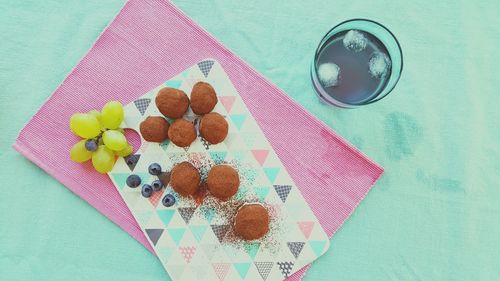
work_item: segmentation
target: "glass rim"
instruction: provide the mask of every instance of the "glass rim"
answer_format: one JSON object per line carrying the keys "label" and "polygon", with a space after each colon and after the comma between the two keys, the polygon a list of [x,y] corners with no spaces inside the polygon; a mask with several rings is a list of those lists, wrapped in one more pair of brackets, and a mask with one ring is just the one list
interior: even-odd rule
{"label": "glass rim", "polygon": [[[345,20],[336,25],[327,31],[324,36],[320,40],[315,52],[311,67],[311,74],[313,81],[313,85],[318,95],[327,102],[332,104],[338,106],[345,108],[353,108],[361,106],[370,104],[380,100],[387,96],[395,88],[399,81],[401,77],[404,65],[403,55],[401,46],[395,35],[386,27],[382,24],[376,21],[368,19],[362,18],[355,18],[353,19]],[[317,78],[316,67],[316,62],[318,58],[319,53],[325,42],[331,35],[332,31],[341,26],[347,23],[358,21],[362,22],[368,22],[372,24],[376,25],[380,27],[387,32],[394,41],[398,49],[399,54],[401,62],[400,63],[400,69],[398,73],[391,73],[391,76],[397,74],[396,80],[395,80],[393,85],[388,88],[384,88],[372,98],[364,102],[352,104],[342,102],[332,97],[326,93],[322,87],[316,87],[315,82],[320,84]],[[380,95],[383,91],[387,92],[381,96]],[[367,32],[362,29],[358,29],[365,32]],[[317,92],[320,91],[321,93]]]}

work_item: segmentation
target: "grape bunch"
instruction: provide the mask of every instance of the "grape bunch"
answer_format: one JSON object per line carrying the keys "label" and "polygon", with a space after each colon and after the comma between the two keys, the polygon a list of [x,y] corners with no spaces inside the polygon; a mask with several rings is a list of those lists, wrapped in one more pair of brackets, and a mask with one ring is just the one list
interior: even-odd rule
{"label": "grape bunch", "polygon": [[123,130],[119,127],[124,118],[124,110],[122,104],[117,101],[111,101],[104,105],[101,111],[93,110],[87,113],[76,113],[71,116],[70,121],[70,128],[73,133],[83,139],[75,144],[70,151],[70,158],[74,161],[80,163],[87,161],[91,159],[94,167],[99,173],[107,173],[113,168],[116,158],[115,156],[125,157],[129,155],[133,152],[133,147],[128,143]]}

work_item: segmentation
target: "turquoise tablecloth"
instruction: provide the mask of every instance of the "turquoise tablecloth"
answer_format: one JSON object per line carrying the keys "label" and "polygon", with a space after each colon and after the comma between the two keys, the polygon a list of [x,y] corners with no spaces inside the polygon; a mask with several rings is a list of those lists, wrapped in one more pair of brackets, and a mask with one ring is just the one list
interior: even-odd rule
{"label": "turquoise tablecloth", "polygon": [[[498,1],[412,1],[286,1],[174,0],[179,7],[309,110],[383,166],[387,172],[332,241],[331,250],[313,265],[305,280],[500,280],[500,99],[493,83],[500,77]],[[34,165],[10,148],[18,132],[83,55],[121,6],[123,1],[70,1],[0,0],[0,156],[1,161],[0,182],[0,280],[165,280],[165,273],[157,259],[123,231]],[[346,19],[356,17],[372,18],[388,26],[397,36],[403,48],[405,66],[399,85],[389,97],[377,104],[353,110],[342,110],[320,104],[313,94],[308,77],[308,68],[316,43],[330,27]]]}

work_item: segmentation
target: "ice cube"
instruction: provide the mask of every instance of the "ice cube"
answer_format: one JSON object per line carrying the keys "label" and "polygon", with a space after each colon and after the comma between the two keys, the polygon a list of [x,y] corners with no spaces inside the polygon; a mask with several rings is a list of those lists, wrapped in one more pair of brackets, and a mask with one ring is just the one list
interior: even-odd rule
{"label": "ice cube", "polygon": [[389,57],[385,54],[380,52],[375,52],[371,57],[369,61],[369,71],[372,76],[376,78],[382,78],[386,76],[389,69],[391,65],[391,61]]}
{"label": "ice cube", "polygon": [[364,50],[367,46],[368,40],[365,35],[361,32],[357,30],[349,30],[345,35],[343,39],[343,43],[345,47],[349,50],[356,52],[360,52]]}
{"label": "ice cube", "polygon": [[340,69],[337,64],[331,63],[323,63],[325,64],[321,64],[318,68],[318,76],[320,81],[324,87],[330,87],[338,85],[339,79]]}

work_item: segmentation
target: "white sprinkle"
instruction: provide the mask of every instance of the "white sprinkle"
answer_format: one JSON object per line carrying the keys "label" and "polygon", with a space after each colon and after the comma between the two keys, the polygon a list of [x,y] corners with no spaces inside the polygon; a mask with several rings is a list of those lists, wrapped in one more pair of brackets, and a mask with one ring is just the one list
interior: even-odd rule
{"label": "white sprinkle", "polygon": [[369,71],[372,76],[376,78],[381,78],[386,76],[391,64],[390,58],[385,54],[380,52],[375,52],[372,56],[369,61]]}
{"label": "white sprinkle", "polygon": [[340,69],[336,64],[332,63],[324,63],[319,66],[318,71],[318,76],[320,81],[323,85],[325,87],[330,87],[338,85],[339,79]]}
{"label": "white sprinkle", "polygon": [[349,50],[356,52],[359,52],[365,49],[367,45],[368,41],[368,40],[362,32],[355,30],[349,30],[345,35],[343,39],[343,43],[345,47]]}

